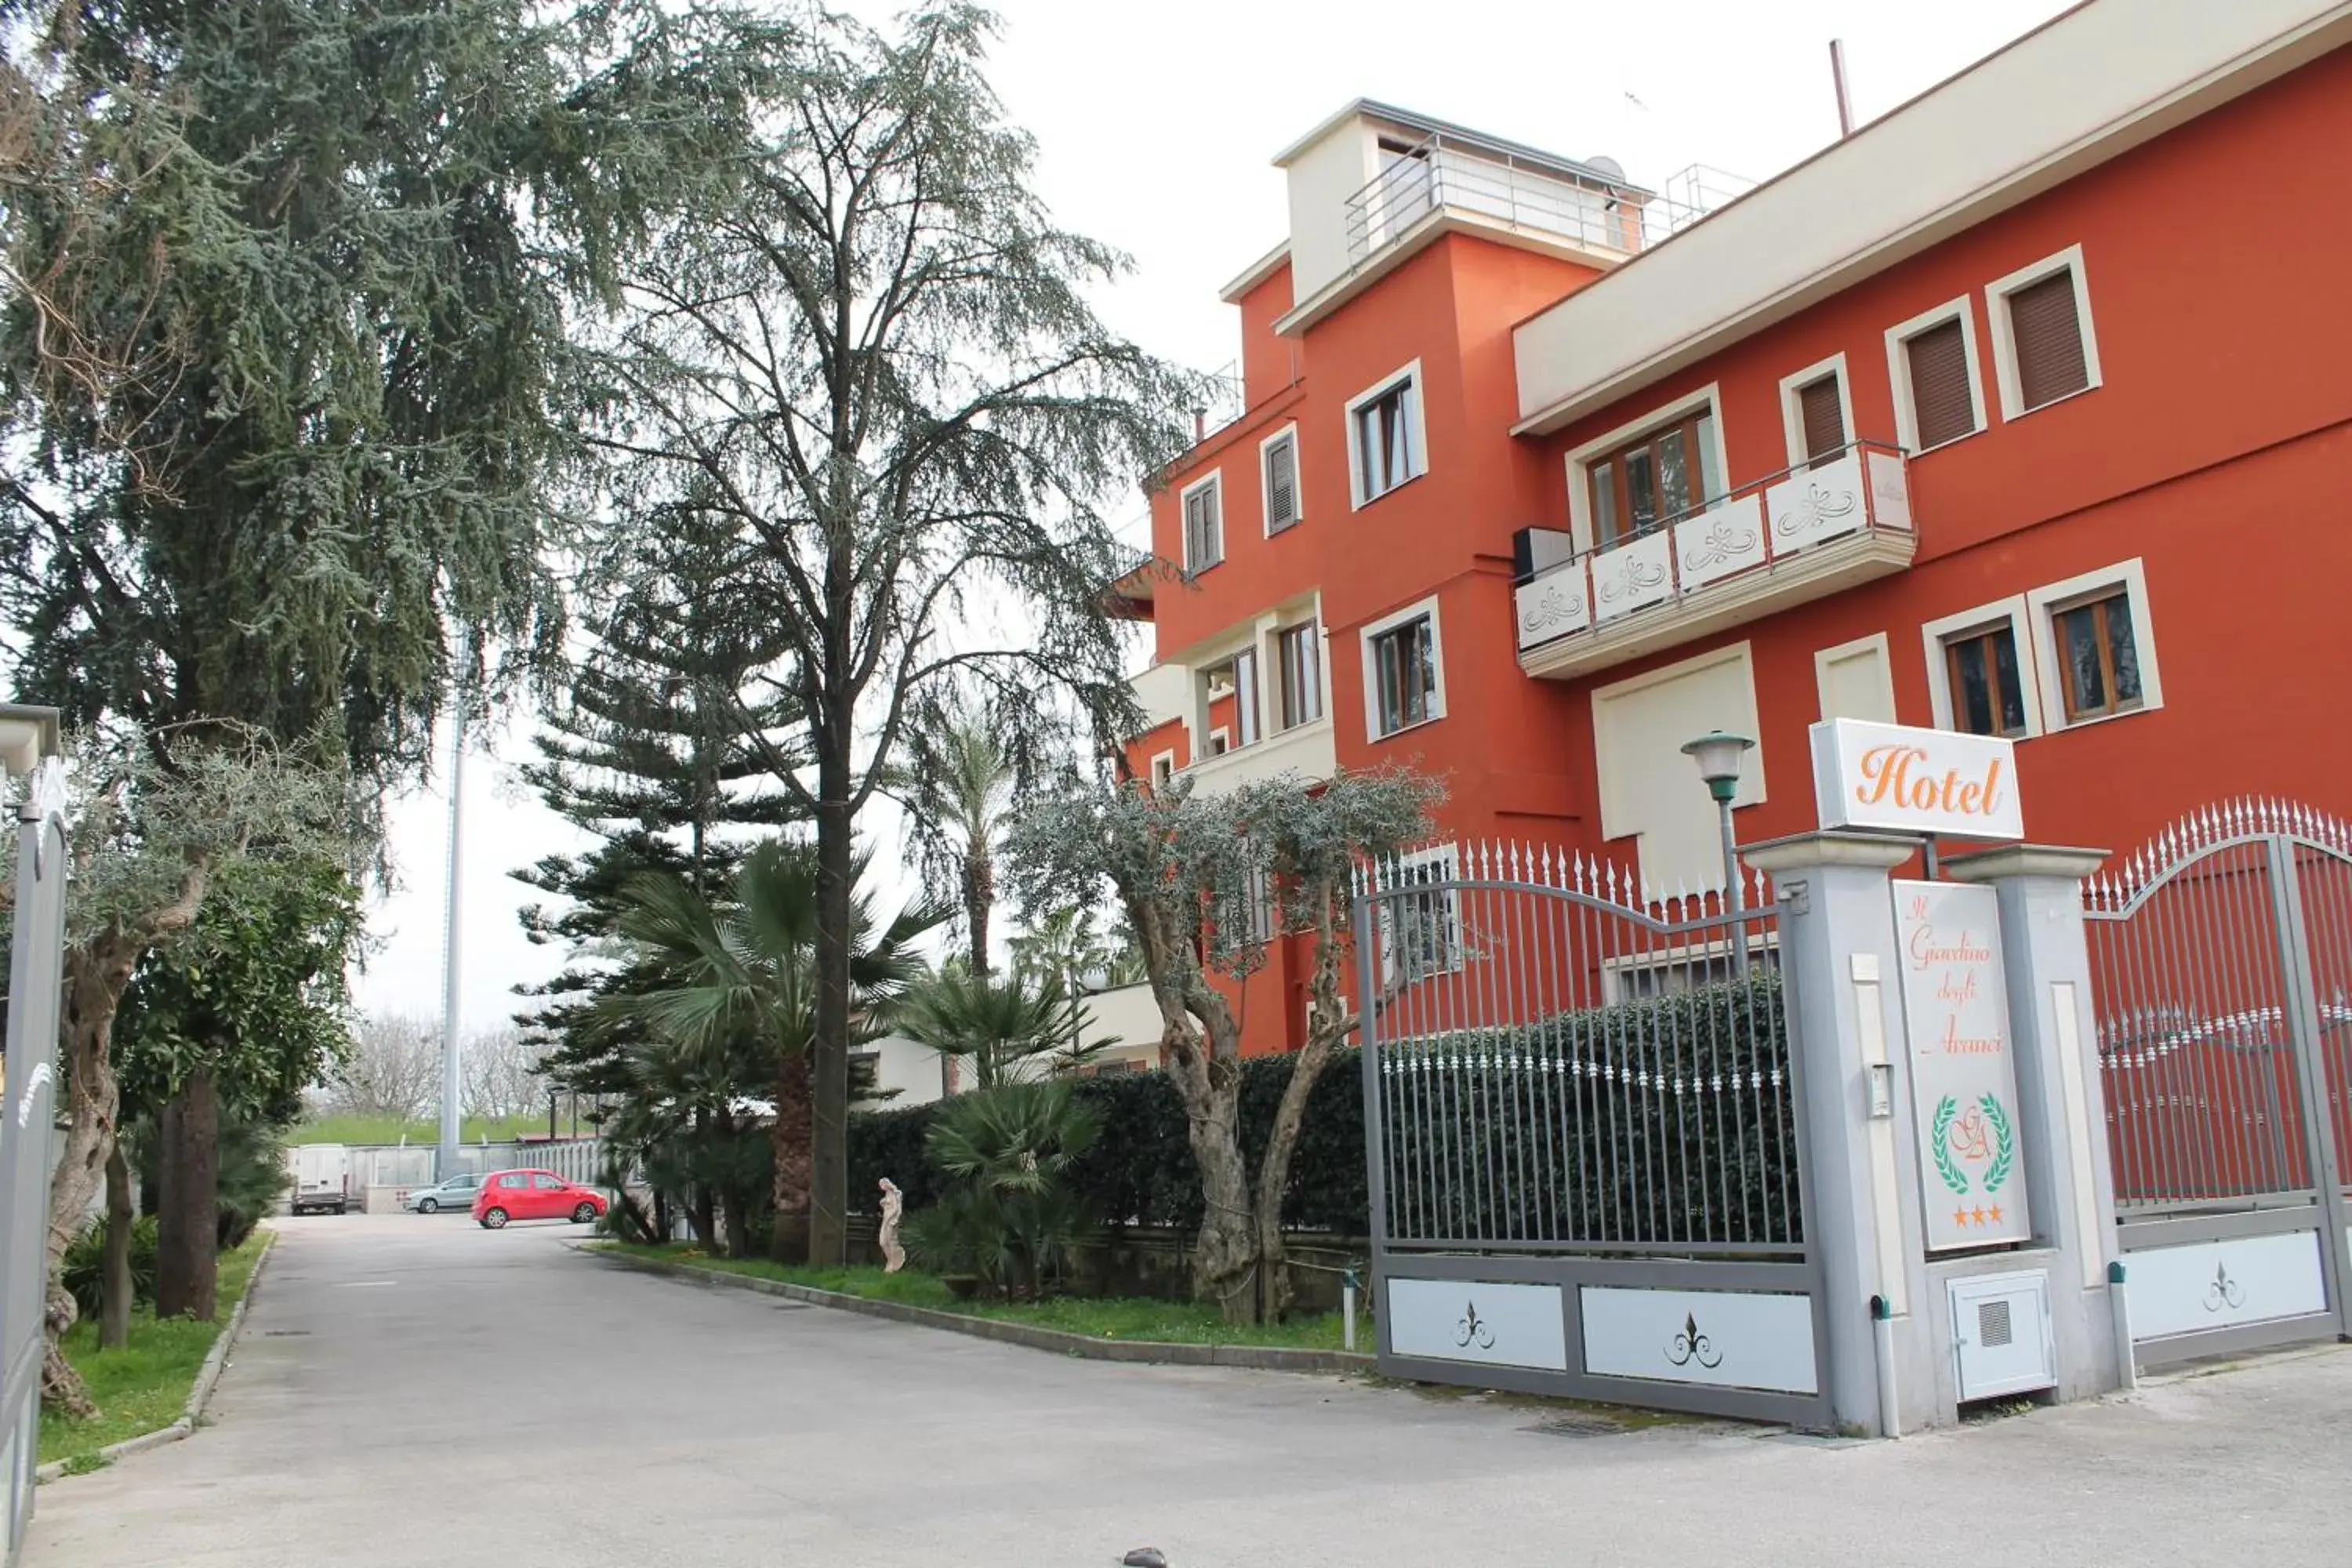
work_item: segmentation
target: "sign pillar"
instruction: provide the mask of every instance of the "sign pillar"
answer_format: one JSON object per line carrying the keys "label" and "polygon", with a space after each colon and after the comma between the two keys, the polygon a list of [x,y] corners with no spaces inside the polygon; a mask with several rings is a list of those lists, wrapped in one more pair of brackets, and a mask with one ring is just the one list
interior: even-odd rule
{"label": "sign pillar", "polygon": [[[1906,1106],[1910,1102],[1899,985],[1899,955],[1887,875],[1917,853],[1916,842],[1883,834],[1831,831],[1805,834],[1746,847],[1745,859],[1770,875],[1780,903],[1780,958],[1801,1075],[1807,1241],[1822,1268],[1823,1370],[1834,1420],[1843,1428],[1889,1436],[1883,1412],[1895,1413],[1900,1430],[1927,1425],[1933,1418],[1934,1379],[1916,1352],[1915,1310],[1925,1289],[1924,1244]],[[1885,1313],[1889,1331],[1883,1347],[1873,1302]]]}
{"label": "sign pillar", "polygon": [[2080,883],[2106,859],[2105,851],[2020,845],[1948,860],[1945,872],[1963,890],[1998,901],[2009,1028],[2014,1049],[2019,1133],[2029,1156],[2023,1163],[2033,1242],[2059,1255],[2052,1272],[2051,1300],[2060,1397],[2082,1397],[2118,1386],[2123,1378],[2106,1268],[2119,1255]]}

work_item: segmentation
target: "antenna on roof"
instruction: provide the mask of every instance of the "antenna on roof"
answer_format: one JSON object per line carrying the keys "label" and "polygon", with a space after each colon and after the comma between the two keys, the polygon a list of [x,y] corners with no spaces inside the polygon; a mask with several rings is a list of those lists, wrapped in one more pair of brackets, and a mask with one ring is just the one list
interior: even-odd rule
{"label": "antenna on roof", "polygon": [[1832,39],[1829,47],[1840,129],[1841,140],[1852,135],[1853,128],[1853,120],[1847,81],[1843,39]]}

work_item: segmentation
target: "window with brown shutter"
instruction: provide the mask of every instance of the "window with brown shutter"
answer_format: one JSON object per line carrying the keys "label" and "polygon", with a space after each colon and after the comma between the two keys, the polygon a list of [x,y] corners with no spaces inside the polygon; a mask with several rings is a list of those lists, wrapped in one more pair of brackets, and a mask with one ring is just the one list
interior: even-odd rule
{"label": "window with brown shutter", "polygon": [[1904,344],[1917,450],[1924,451],[1974,432],[1978,428],[1971,386],[1963,320],[1957,317],[1912,336]]}
{"label": "window with brown shutter", "polygon": [[1270,533],[1283,531],[1299,521],[1295,437],[1286,434],[1265,447],[1264,479],[1266,530]]}
{"label": "window with brown shutter", "polygon": [[2034,409],[2089,387],[2089,378],[2072,268],[2065,268],[2006,296],[2020,412]]}
{"label": "window with brown shutter", "polygon": [[1821,377],[1801,387],[1797,394],[1806,460],[1810,466],[1830,460],[1839,456],[1848,441],[1839,379],[1834,373]]}

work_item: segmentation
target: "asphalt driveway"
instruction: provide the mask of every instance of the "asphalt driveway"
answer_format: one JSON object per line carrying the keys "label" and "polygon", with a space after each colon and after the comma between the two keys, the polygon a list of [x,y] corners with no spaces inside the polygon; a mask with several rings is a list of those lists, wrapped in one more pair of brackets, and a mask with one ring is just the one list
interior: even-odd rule
{"label": "asphalt driveway", "polygon": [[2352,1467],[2352,1348],[2327,1348],[2152,1387],[2137,1395],[1890,1444],[1831,1444],[1735,1427],[1670,1425],[1614,1436],[1575,1435],[1558,1410],[1316,1377],[1088,1363],[619,1269],[565,1250],[563,1224],[484,1232],[461,1217],[402,1215],[289,1220],[205,1426],[189,1440],[42,1488],[27,1568],[352,1568],[478,1563],[508,1568],[792,1565],[1093,1568],[1148,1542],[1180,1568],[1662,1563],[1948,1564],[1992,1556],[2008,1564],[2344,1562],[2336,1478]]}

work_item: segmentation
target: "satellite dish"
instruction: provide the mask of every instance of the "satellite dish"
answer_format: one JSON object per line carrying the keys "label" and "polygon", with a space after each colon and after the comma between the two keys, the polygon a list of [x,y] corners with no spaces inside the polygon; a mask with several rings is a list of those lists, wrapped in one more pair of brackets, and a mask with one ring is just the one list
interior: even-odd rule
{"label": "satellite dish", "polygon": [[1605,155],[1597,155],[1585,161],[1587,167],[1613,181],[1622,182],[1627,178],[1622,166],[1612,158]]}

